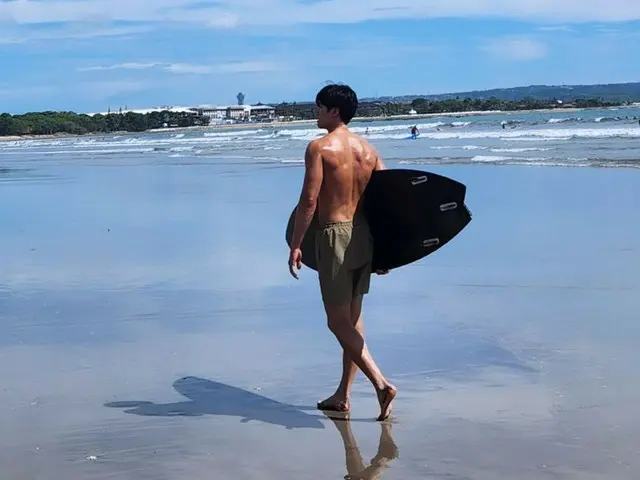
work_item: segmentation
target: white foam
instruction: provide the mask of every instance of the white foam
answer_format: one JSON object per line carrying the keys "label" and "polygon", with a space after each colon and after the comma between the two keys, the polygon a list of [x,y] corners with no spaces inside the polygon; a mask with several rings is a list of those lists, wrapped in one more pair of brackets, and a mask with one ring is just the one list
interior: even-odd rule
{"label": "white foam", "polygon": [[410,132],[411,126],[416,125],[419,130],[425,130],[434,129],[446,125],[445,122],[440,122],[435,122],[411,124],[400,123],[391,125],[377,125],[353,127],[349,129],[356,133],[367,133],[365,132],[373,133],[390,132],[395,131]]}
{"label": "white foam", "polygon": [[617,117],[599,117],[594,120],[596,123],[607,122],[619,121],[622,120],[621,118]]}
{"label": "white foam", "polygon": [[202,135],[205,137],[233,137],[253,135],[264,132],[263,128],[250,130],[232,130],[217,132],[206,132]]}
{"label": "white foam", "polygon": [[574,121],[581,121],[581,117],[564,117],[562,118],[552,118],[548,120],[548,123],[553,124],[569,122]]}
{"label": "white foam", "polygon": [[472,157],[470,160],[473,162],[497,162],[506,161],[510,159],[510,157],[498,156],[479,155]]}
{"label": "white foam", "polygon": [[519,157],[497,156],[489,156],[479,155],[471,158],[471,161],[476,162],[516,162],[520,163],[525,162],[527,163],[532,162],[549,162],[553,158],[543,157],[533,157],[529,158],[525,157]]}
{"label": "white foam", "polygon": [[566,141],[571,139],[571,137],[563,136],[564,137],[548,138],[541,137],[531,138],[514,138],[504,139],[505,141],[514,142],[541,142],[562,141]]}
{"label": "white foam", "polygon": [[[69,156],[77,154],[82,154],[105,155],[112,154],[135,153],[147,153],[155,151],[155,149],[150,147],[146,148],[140,147],[142,148],[118,148],[114,149],[102,148],[79,150],[80,149],[68,150],[42,150],[37,152],[37,155],[49,156],[56,155],[64,155]],[[34,155],[34,152],[30,151],[18,151],[10,153],[13,155]]]}
{"label": "white foam", "polygon": [[468,150],[484,150],[488,148],[489,147],[485,147],[476,145],[465,145],[461,146],[457,145],[445,145],[441,146],[431,146],[430,149],[437,150],[459,149]]}
{"label": "white foam", "polygon": [[470,131],[448,132],[431,132],[423,133],[422,136],[435,139],[467,139],[490,138],[497,138],[506,140],[523,139],[545,139],[554,140],[576,138],[613,138],[617,137],[626,138],[640,138],[640,128],[635,127],[633,128],[581,128],[565,129],[524,129],[508,131]]}
{"label": "white foam", "polygon": [[[323,135],[324,131],[314,128],[286,128],[275,131],[267,129],[254,129],[217,132],[205,132],[200,136],[179,134],[168,136],[160,134],[142,134],[134,136],[121,136],[90,138],[74,138],[39,140],[25,140],[0,142],[0,151],[6,152],[63,147],[66,153],[73,149],[80,153],[87,148],[106,151],[119,148],[165,147],[169,149],[200,147],[215,148],[232,147],[245,148],[249,147],[279,149],[285,148],[281,142],[289,140],[298,141],[308,141]],[[438,130],[442,122],[420,123],[421,134],[418,140],[460,140],[495,139],[510,142],[566,141],[570,139],[640,138],[640,129],[635,125],[624,128],[529,128],[522,128],[517,130],[448,128]],[[367,137],[371,140],[403,140],[409,136],[408,124],[393,124],[391,125],[371,125]],[[479,150],[488,148],[470,143],[462,146],[431,146],[435,149],[460,148],[467,150]],[[353,131],[362,132],[368,127],[355,127]],[[280,142],[273,146],[264,144],[268,142]],[[469,122],[453,122],[462,125]],[[518,152],[512,149],[511,153]]]}
{"label": "white foam", "polygon": [[533,151],[546,151],[553,150],[550,148],[542,148],[530,147],[528,148],[494,148],[490,149],[491,152],[498,153],[521,153]]}

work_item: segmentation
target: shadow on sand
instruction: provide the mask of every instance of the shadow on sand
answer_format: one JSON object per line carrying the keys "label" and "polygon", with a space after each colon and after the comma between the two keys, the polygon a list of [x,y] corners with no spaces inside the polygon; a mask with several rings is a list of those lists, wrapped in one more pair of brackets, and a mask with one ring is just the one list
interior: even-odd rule
{"label": "shadow on sand", "polygon": [[344,448],[347,474],[345,479],[377,480],[382,473],[398,455],[398,449],[391,435],[392,423],[361,419],[354,421],[365,422],[374,422],[380,425],[381,431],[377,453],[366,467],[351,428],[352,420],[349,415],[335,412],[321,412],[318,416],[305,413],[304,410],[316,410],[315,407],[298,406],[282,403],[254,393],[218,382],[196,377],[184,377],[173,382],[173,388],[189,400],[174,403],[158,404],[147,401],[124,401],[105,403],[106,407],[125,409],[124,413],[146,416],[190,416],[219,415],[240,417],[243,424],[252,420],[283,426],[289,429],[301,428],[324,429],[324,424],[319,419],[330,419],[339,432]]}
{"label": "shadow on sand", "polygon": [[326,428],[318,417],[306,413],[299,407],[279,402],[245,390],[218,382],[195,377],[185,377],[175,381],[172,386],[176,391],[188,399],[180,402],[161,404],[145,401],[127,401],[105,403],[107,407],[126,409],[124,413],[146,416],[193,416],[214,415],[233,416],[240,417],[242,424],[253,420],[283,426],[289,429],[301,428],[320,429]]}

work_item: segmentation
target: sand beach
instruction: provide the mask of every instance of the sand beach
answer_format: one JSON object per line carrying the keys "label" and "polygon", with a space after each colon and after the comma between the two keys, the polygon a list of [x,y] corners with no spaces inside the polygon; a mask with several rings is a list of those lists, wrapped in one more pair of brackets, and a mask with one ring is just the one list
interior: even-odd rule
{"label": "sand beach", "polygon": [[416,141],[401,140],[404,130],[379,124],[374,138],[390,168],[423,168],[462,181],[468,187],[467,202],[475,218],[451,243],[424,260],[374,279],[364,313],[369,346],[381,367],[399,390],[390,422],[376,423],[377,405],[371,387],[360,373],[356,381],[349,422],[316,411],[315,402],[333,392],[340,375],[340,350],[326,326],[314,273],[303,268],[299,282],[289,277],[284,229],[302,182],[301,152],[312,131],[271,138],[260,132],[237,138],[230,133],[142,134],[86,142],[82,138],[0,145],[0,247],[4,253],[0,273],[0,373],[2,388],[0,471],[2,479],[74,480],[111,479],[339,479],[343,478],[533,480],[552,478],[583,480],[637,479],[640,474],[640,443],[638,370],[640,231],[635,206],[640,198],[640,170],[632,167],[634,125],[574,123],[534,125],[503,133],[472,125],[428,130]]}

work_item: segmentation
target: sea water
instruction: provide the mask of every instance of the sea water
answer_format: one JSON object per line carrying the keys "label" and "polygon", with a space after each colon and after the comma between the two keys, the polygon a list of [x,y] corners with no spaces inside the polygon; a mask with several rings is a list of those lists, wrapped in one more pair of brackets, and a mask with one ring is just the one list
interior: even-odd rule
{"label": "sea water", "polygon": [[[619,107],[605,109],[544,112],[518,112],[481,115],[448,115],[413,120],[360,122],[351,123],[351,130],[366,137],[379,151],[385,161],[395,165],[510,164],[585,167],[621,167],[636,168],[640,166],[640,107]],[[155,132],[99,135],[51,139],[0,142],[0,177],[6,181],[16,177],[20,172],[12,169],[24,167],[35,160],[40,164],[63,162],[79,162],[85,164],[122,164],[164,162],[207,164],[301,164],[306,143],[324,133],[312,123],[286,125],[223,130],[213,128],[160,131]],[[409,138],[411,125],[417,125],[421,135],[416,139]]]}

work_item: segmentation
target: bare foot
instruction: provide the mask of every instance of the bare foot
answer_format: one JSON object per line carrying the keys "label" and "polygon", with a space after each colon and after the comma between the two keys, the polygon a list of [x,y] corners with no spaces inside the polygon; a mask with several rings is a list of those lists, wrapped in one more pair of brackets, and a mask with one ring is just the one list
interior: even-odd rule
{"label": "bare foot", "polygon": [[324,411],[343,412],[344,413],[349,412],[350,408],[349,400],[336,394],[324,400],[317,403],[317,409]]}
{"label": "bare foot", "polygon": [[391,409],[391,404],[397,393],[396,387],[392,385],[389,385],[385,388],[377,392],[378,400],[380,405],[381,411],[379,417],[376,419],[379,421],[384,421],[390,416],[392,408]]}

